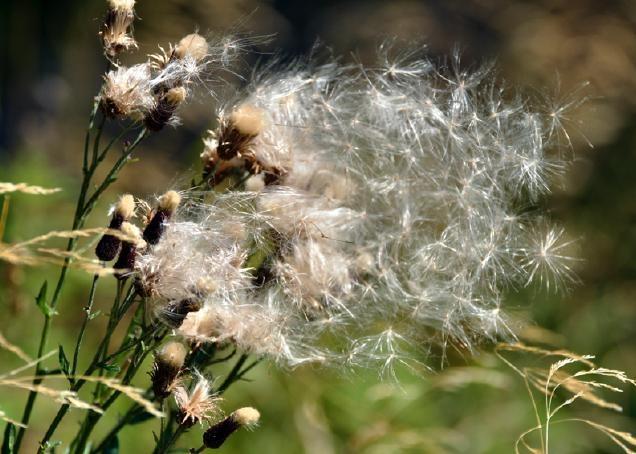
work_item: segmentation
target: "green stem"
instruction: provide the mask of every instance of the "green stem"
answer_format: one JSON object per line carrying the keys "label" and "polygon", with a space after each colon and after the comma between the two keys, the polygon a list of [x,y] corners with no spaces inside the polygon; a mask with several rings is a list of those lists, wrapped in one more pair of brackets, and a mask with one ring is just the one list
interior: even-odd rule
{"label": "green stem", "polygon": [[[222,384],[217,390],[217,394],[221,395],[234,383],[242,378],[245,374],[259,363],[261,359],[257,359],[249,365],[244,368],[242,367],[250,356],[247,354],[242,354]],[[154,454],[162,454],[167,453],[169,448],[178,441],[178,438],[183,434],[184,430],[179,430],[183,427],[181,425],[175,432],[167,443],[165,443],[161,440],[154,452]]]}
{"label": "green stem", "polygon": [[[63,404],[61,407],[46,432],[40,444],[38,452],[43,453],[46,446],[70,408],[70,404]],[[89,366],[86,370],[83,375],[88,376],[92,375],[102,364],[101,359],[101,355],[106,339],[104,339],[98,348]],[[79,378],[69,390],[76,392],[82,388],[87,381]],[[128,295],[125,301],[129,299],[134,299],[135,294],[133,292]],[[113,323],[110,321],[109,325]]]}
{"label": "green stem", "polygon": [[[73,224],[73,229],[81,228],[103,192],[116,180],[120,171],[129,160],[134,150],[146,136],[147,131],[144,127],[137,137],[124,151],[122,155],[111,169],[102,183],[85,204],[89,184],[97,166],[101,162],[98,158],[90,168],[84,168],[84,175]],[[52,308],[56,307],[70,263],[70,258],[66,258],[51,303]],[[46,347],[50,330],[51,319],[49,315],[45,320],[38,352],[38,357],[42,356]],[[32,391],[29,395],[22,420],[23,424],[27,425],[38,393]],[[53,432],[46,434],[43,443],[48,442],[55,429],[68,410],[68,405],[63,405],[50,428]],[[16,454],[26,429],[22,428],[19,432],[16,441]],[[67,251],[71,251],[75,247],[76,238],[69,240]],[[87,162],[89,139],[85,143],[84,155]],[[40,375],[42,370],[40,364],[36,368],[36,376]],[[95,107],[88,131],[93,125],[94,114],[97,112]],[[43,379],[39,378],[34,379],[34,384],[40,385]],[[98,142],[99,134],[94,141]]]}
{"label": "green stem", "polygon": [[96,454],[102,452],[107,443],[112,439],[117,436],[120,430],[124,427],[137,416],[143,414],[144,410],[140,405],[134,404],[119,420],[117,424],[112,428],[97,447],[91,450],[91,454]]}
{"label": "green stem", "polygon": [[[99,413],[89,412],[85,418],[79,433],[76,438],[77,442],[75,449],[76,454],[80,454],[84,453],[90,435],[103,415],[123,392],[115,390],[100,407],[104,413]],[[168,332],[164,329],[160,329],[161,334],[156,336],[152,345],[146,345],[140,341],[135,351],[131,357],[126,373],[121,383],[126,386],[132,381],[146,357],[163,339]],[[157,329],[153,328],[152,331],[157,333]]]}
{"label": "green stem", "polygon": [[176,443],[180,437],[187,429],[183,425],[179,425],[170,438],[167,442],[158,444],[152,454],[166,454],[172,445]]}
{"label": "green stem", "polygon": [[104,192],[117,178],[121,170],[130,159],[134,150],[147,135],[147,131],[144,127],[133,142],[127,147],[108,173],[101,185],[95,190],[84,206],[81,213],[80,218],[83,223],[92,210],[99,199]]}
{"label": "green stem", "polygon": [[91,312],[94,301],[95,292],[99,275],[96,274],[93,279],[90,291],[87,305],[84,309],[85,315],[77,340],[74,352],[71,372],[71,376],[75,376],[76,371],[79,357],[80,350],[84,337],[87,325],[91,318]]}
{"label": "green stem", "polygon": [[[83,163],[83,179],[76,207],[73,225],[73,230],[77,229],[79,222],[79,214],[82,209],[91,176],[88,170],[88,157],[91,132],[94,126],[94,120],[98,110],[99,102],[95,100],[91,113],[85,138]],[[14,452],[18,453],[28,425],[37,396],[37,392],[31,391],[28,396],[21,421],[23,425],[18,432],[14,446]],[[57,305],[59,298],[67,273],[70,262],[70,257],[67,257],[64,262],[49,306],[54,310]],[[51,315],[46,313],[38,347],[37,358],[42,357],[46,349],[51,325]],[[41,375],[44,369],[41,363],[37,363],[35,374],[36,377],[33,382],[34,387],[40,386],[42,380]],[[74,248],[76,240],[74,237],[68,240],[66,251],[70,251]]]}

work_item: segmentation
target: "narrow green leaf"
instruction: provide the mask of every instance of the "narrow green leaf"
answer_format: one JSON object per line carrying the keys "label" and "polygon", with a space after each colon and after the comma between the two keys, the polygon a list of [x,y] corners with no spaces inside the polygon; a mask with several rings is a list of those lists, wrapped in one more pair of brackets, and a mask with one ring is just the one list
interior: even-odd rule
{"label": "narrow green leaf", "polygon": [[11,423],[7,423],[4,433],[3,443],[1,450],[1,454],[12,454],[14,450],[15,441],[16,435],[16,427]]}
{"label": "narrow green leaf", "polygon": [[46,303],[46,296],[48,283],[49,282],[45,281],[42,286],[36,298],[36,304],[40,309],[45,316],[46,316],[47,312],[45,308],[46,308],[47,304]]}
{"label": "narrow green leaf", "polygon": [[118,373],[121,369],[119,365],[110,363],[105,363],[107,364],[101,364],[100,367],[104,370],[110,372]]}
{"label": "narrow green leaf", "polygon": [[49,318],[57,313],[54,309],[49,306],[46,301],[47,293],[48,282],[46,280],[42,286],[36,298],[36,304],[41,311],[45,317]]}
{"label": "narrow green leaf", "polygon": [[58,357],[60,368],[65,375],[68,376],[70,372],[70,365],[66,355],[62,346],[63,345],[59,345]]}

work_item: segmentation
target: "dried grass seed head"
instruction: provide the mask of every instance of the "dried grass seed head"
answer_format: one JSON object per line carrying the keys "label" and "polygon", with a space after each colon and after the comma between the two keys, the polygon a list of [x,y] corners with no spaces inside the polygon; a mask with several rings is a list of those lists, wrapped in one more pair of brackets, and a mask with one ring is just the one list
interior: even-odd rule
{"label": "dried grass seed head", "polygon": [[128,238],[123,242],[128,243],[133,245],[139,249],[144,249],[146,246],[146,242],[143,240],[141,230],[135,225],[126,221],[121,224],[121,232]]}

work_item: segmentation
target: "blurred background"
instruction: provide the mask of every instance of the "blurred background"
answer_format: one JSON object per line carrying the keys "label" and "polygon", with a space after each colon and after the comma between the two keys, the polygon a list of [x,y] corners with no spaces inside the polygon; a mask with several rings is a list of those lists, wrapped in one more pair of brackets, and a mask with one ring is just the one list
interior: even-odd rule
{"label": "blurred background", "polygon": [[[335,0],[331,1],[255,0],[138,0],[135,35],[140,44],[139,52],[126,58],[131,63],[195,30],[218,33],[231,29],[275,37],[258,51],[265,60],[276,49],[290,56],[307,54],[318,39],[344,59],[373,64],[375,49],[384,39],[394,37],[426,47],[431,58],[442,60],[458,45],[467,66],[495,58],[502,80],[530,95],[543,92],[557,99],[588,99],[572,115],[569,126],[576,158],[565,185],[544,202],[551,213],[579,243],[581,284],[564,294],[548,294],[531,290],[509,295],[508,308],[546,330],[540,339],[581,354],[596,355],[598,363],[636,376],[636,7],[634,0],[474,0]],[[228,452],[293,453],[512,453],[517,437],[536,422],[522,379],[487,351],[475,358],[450,357],[448,366],[426,375],[416,377],[402,370],[400,385],[380,382],[374,371],[348,372],[307,368],[284,372],[262,363],[246,381],[231,388],[224,408],[250,404],[262,410],[262,425],[255,432],[236,435],[223,448]],[[105,65],[96,33],[106,4],[100,0],[4,0],[0,2],[0,180],[65,188],[61,193],[44,197],[13,195],[5,242],[20,241],[52,229],[68,229],[80,179],[81,148],[92,97],[97,93]],[[155,195],[197,168],[202,133],[214,124],[214,99],[202,97],[186,106],[182,128],[166,130],[148,141],[94,214],[89,225],[104,225],[107,207],[120,192],[128,191],[140,197]],[[55,279],[56,269],[25,269],[0,264],[0,333],[34,355],[41,327],[41,314],[32,302],[43,278]],[[71,345],[79,326],[90,278],[77,270],[64,293],[50,346]],[[605,437],[584,426],[565,424],[554,428],[552,450],[561,453],[619,452]],[[569,414],[599,420],[618,429],[636,431],[636,393],[632,390],[619,396],[623,414],[608,414],[582,402]],[[156,421],[124,431],[121,439],[122,453],[149,453]],[[26,395],[0,387],[0,410],[19,420]],[[32,424],[42,430],[58,406],[41,398]],[[81,412],[75,411],[57,434],[66,437],[76,431]],[[122,400],[118,409],[103,421],[97,434],[104,433],[128,403]],[[0,353],[1,372],[19,365],[10,354]],[[96,305],[107,311],[109,290],[102,286]],[[30,432],[24,452],[33,452],[41,432]],[[90,342],[98,342],[101,331],[95,327]],[[477,365],[481,373],[461,375]],[[140,374],[137,383],[144,387],[148,377]],[[244,62],[253,66],[256,56]]]}

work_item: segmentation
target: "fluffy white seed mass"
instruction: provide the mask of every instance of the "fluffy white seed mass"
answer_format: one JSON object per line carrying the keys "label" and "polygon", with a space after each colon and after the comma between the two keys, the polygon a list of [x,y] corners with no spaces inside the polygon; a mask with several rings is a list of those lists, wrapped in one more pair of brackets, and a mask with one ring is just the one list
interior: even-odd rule
{"label": "fluffy white seed mass", "polygon": [[[160,52],[148,56],[147,62],[126,67],[119,64],[105,75],[99,99],[103,112],[110,117],[128,118],[138,122],[151,115],[157,116],[157,110],[165,109],[164,101],[174,108],[185,101],[195,87],[203,87],[214,95],[213,86],[224,82],[223,73],[233,72],[232,66],[243,51],[259,42],[259,38],[248,39],[231,36],[213,37],[208,40],[199,34],[193,33],[184,37],[175,45],[170,45],[167,50],[160,47]],[[128,33],[128,28],[134,17],[131,8],[128,14],[122,15],[129,21],[121,24],[120,11],[133,5],[134,1],[124,0],[110,2],[114,12],[109,16],[118,26],[115,30],[109,22],[102,32],[106,52],[112,57],[123,50],[137,45]],[[171,114],[164,122],[171,125],[178,125],[179,119]]]}
{"label": "fluffy white seed mass", "polygon": [[[470,72],[439,67],[426,60],[408,57],[391,60],[383,52],[377,69],[347,68],[331,64],[308,69],[306,64],[291,65],[281,74],[264,70],[247,89],[243,97],[220,112],[220,118],[239,117],[251,126],[258,111],[258,128],[249,128],[250,137],[240,158],[255,161],[243,190],[215,194],[212,201],[201,202],[198,194],[185,194],[186,202],[171,220],[160,243],[137,261],[140,279],[150,282],[159,313],[175,301],[198,298],[202,309],[188,313],[178,332],[191,339],[234,344],[245,351],[270,357],[284,366],[309,362],[378,365],[380,373],[391,373],[393,366],[424,353],[432,343],[452,343],[468,350],[480,342],[514,336],[514,330],[502,306],[504,292],[537,281],[563,284],[573,277],[561,232],[537,214],[536,202],[546,194],[566,165],[553,112],[532,111],[525,101],[499,90],[489,69]],[[207,139],[205,153],[216,156],[217,140]],[[267,177],[268,168],[280,170],[273,184]],[[249,106],[250,111],[235,113],[238,106]]]}
{"label": "fluffy white seed mass", "polygon": [[109,71],[104,77],[104,82],[100,94],[100,100],[103,110],[109,115],[115,117],[129,117],[135,120],[140,120],[148,112],[153,109],[156,102],[152,93],[151,76],[151,72],[150,67],[146,64],[140,64],[129,67],[120,67],[115,70]]}

